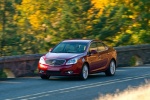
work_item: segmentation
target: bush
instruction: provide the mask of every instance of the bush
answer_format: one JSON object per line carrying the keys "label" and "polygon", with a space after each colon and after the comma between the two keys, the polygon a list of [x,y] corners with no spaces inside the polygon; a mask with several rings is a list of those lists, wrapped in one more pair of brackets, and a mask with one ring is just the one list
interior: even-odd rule
{"label": "bush", "polygon": [[7,78],[7,76],[5,72],[2,71],[4,70],[0,70],[0,78]]}
{"label": "bush", "polygon": [[134,56],[132,56],[129,63],[131,67],[132,66],[135,66],[136,64],[136,57]]}

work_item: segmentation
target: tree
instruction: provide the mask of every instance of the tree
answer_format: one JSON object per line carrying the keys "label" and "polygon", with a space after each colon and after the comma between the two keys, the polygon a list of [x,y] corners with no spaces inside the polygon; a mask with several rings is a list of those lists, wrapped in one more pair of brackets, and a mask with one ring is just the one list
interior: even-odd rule
{"label": "tree", "polygon": [[[90,35],[89,31],[92,30],[92,25],[97,18],[96,17],[98,13],[98,10],[93,7],[94,6],[91,2],[91,0],[71,0],[67,1],[62,1],[61,6],[62,11],[60,13],[60,20],[55,28],[57,32],[53,34],[55,40],[53,41],[60,41],[64,39],[81,38],[85,38],[89,35]],[[59,36],[61,38],[55,38]]]}
{"label": "tree", "polygon": [[95,37],[95,35],[97,39],[99,39],[107,41],[107,43],[111,43],[111,45],[117,46],[121,45],[138,44],[146,43],[150,43],[149,39],[148,39],[150,35],[149,30],[150,26],[149,21],[149,8],[150,2],[147,0],[120,0],[122,1],[115,0],[111,0],[105,7],[102,12],[100,16],[99,22],[94,25],[94,33],[96,33],[96,34],[92,36]]}
{"label": "tree", "polygon": [[27,54],[40,53],[44,53],[49,50],[49,48],[53,46],[59,42],[65,39],[81,38],[84,39],[88,38],[91,39],[96,39],[105,41],[112,46],[126,45],[137,44],[150,43],[150,12],[149,7],[150,9],[150,0],[66,0],[7,0],[1,0],[0,3],[0,56],[9,55]]}
{"label": "tree", "polygon": [[28,34],[29,35],[34,36],[35,41],[39,41],[38,42],[34,42],[39,53],[40,52],[45,52],[51,47],[48,45],[52,45],[53,44],[51,38],[52,40],[52,34],[54,34],[56,33],[55,28],[56,25],[59,21],[59,13],[61,10],[59,7],[60,1],[56,0],[36,0],[38,1],[32,0],[22,0],[21,4],[18,4],[16,7],[18,11],[18,15],[17,13],[16,18],[18,22],[19,23],[17,23],[20,28],[19,32],[24,34]]}
{"label": "tree", "polygon": [[15,9],[13,5],[13,2],[15,1],[9,0],[1,0],[0,2],[0,6],[1,10],[0,8],[1,21],[0,28],[1,26],[0,31],[0,36],[1,34],[0,43],[1,43],[0,45],[1,51],[0,49],[1,54],[0,56],[6,55],[6,53],[10,53],[12,50],[13,52],[13,49],[10,51],[11,47],[10,47],[12,43],[13,45],[14,40],[13,42],[14,38],[15,40],[17,28],[15,21],[13,20],[13,16],[15,13]]}
{"label": "tree", "polygon": [[20,30],[22,29],[18,23],[18,19],[16,19],[16,15],[20,14],[19,13],[16,9],[16,5],[21,3],[19,2],[15,2],[19,0],[1,0],[0,3],[0,15],[3,15],[1,16],[0,33],[0,50],[1,48],[0,53],[1,54],[0,56],[18,55],[25,54],[38,53],[38,49],[36,45],[39,41],[34,37],[35,36],[31,34],[27,34],[24,32]]}

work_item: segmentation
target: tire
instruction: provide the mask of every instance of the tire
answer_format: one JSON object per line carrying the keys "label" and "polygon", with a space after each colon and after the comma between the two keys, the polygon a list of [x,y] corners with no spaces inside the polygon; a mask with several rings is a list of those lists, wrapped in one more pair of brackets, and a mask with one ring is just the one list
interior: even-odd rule
{"label": "tire", "polygon": [[41,79],[49,79],[50,77],[50,75],[40,75]]}
{"label": "tire", "polygon": [[111,61],[108,68],[105,72],[106,77],[107,76],[111,76],[115,75],[116,69],[116,65],[114,60],[111,60]]}
{"label": "tire", "polygon": [[84,64],[81,71],[80,77],[82,80],[86,80],[87,79],[89,74],[89,70],[87,64]]}

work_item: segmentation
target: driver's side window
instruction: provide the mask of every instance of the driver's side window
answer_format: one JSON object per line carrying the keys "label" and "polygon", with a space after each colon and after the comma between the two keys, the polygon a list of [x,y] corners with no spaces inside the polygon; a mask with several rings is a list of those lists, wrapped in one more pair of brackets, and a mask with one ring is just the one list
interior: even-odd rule
{"label": "driver's side window", "polygon": [[96,42],[92,42],[94,43],[91,43],[89,50],[90,51],[94,50],[97,51],[97,47]]}
{"label": "driver's side window", "polygon": [[101,43],[99,42],[97,43],[98,47],[98,52],[101,52],[106,50],[106,47]]}

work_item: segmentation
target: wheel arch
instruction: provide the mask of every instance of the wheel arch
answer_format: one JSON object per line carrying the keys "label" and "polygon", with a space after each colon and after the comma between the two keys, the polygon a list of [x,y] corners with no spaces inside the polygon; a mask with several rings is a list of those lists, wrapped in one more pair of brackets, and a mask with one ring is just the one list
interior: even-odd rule
{"label": "wheel arch", "polygon": [[111,62],[112,61],[114,61],[116,66],[117,66],[117,60],[116,62],[115,58],[111,58],[111,59],[108,64],[106,70],[108,69]]}
{"label": "wheel arch", "polygon": [[113,58],[109,61],[113,61],[112,60],[116,63],[114,64],[117,65],[117,62],[115,58]]}
{"label": "wheel arch", "polygon": [[90,71],[90,67],[88,62],[84,62],[83,65],[86,64],[88,68],[89,73]]}
{"label": "wheel arch", "polygon": [[[113,57],[110,61],[110,62],[107,69],[105,71],[105,75],[108,76],[113,76],[115,73],[116,69],[116,61]],[[114,66],[110,66],[112,65],[111,64],[113,61],[115,65],[115,68]],[[113,67],[113,72],[112,73],[112,68]]]}

